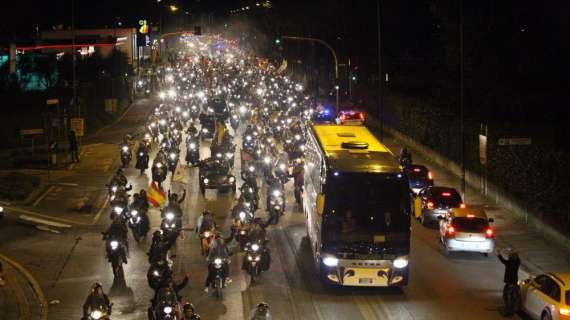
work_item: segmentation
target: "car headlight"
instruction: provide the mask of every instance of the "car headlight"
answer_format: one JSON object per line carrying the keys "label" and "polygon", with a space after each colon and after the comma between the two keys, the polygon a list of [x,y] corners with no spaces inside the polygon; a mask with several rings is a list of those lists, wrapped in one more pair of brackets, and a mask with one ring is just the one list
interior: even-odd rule
{"label": "car headlight", "polygon": [[335,267],[337,266],[339,262],[338,258],[330,256],[323,258],[323,262],[326,266],[331,267]]}
{"label": "car headlight", "polygon": [[406,257],[399,257],[393,261],[393,266],[396,268],[400,269],[404,268],[408,266],[408,258]]}
{"label": "car headlight", "polygon": [[204,178],[203,180],[204,184],[208,184],[209,183],[209,179],[208,178]]}
{"label": "car headlight", "polygon": [[167,220],[173,220],[175,216],[174,213],[170,212],[168,212],[165,216]]}
{"label": "car headlight", "polygon": [[168,306],[164,307],[163,311],[165,314],[169,314],[172,313],[172,307]]}
{"label": "car headlight", "polygon": [[257,244],[252,244],[251,248],[254,252],[255,251],[259,250],[259,245]]}
{"label": "car headlight", "polygon": [[97,320],[101,318],[102,316],[102,312],[98,310],[96,310],[91,312],[90,317],[95,320]]}
{"label": "car headlight", "polygon": [[115,213],[120,214],[122,213],[123,209],[122,207],[117,207],[119,206],[115,207],[114,208]]}
{"label": "car headlight", "polygon": [[233,177],[229,177],[228,181],[231,183],[234,183],[235,182],[235,178]]}
{"label": "car headlight", "polygon": [[118,241],[111,241],[110,244],[110,246],[112,250],[116,250],[117,249],[119,245]]}

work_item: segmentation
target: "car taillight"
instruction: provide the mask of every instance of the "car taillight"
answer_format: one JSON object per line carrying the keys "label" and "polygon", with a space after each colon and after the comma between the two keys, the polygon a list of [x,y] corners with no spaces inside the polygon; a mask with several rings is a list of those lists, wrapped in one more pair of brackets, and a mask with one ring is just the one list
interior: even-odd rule
{"label": "car taillight", "polygon": [[466,208],[466,205],[463,203],[461,203],[460,206],[460,208]]}
{"label": "car taillight", "polygon": [[494,232],[492,228],[488,227],[489,228],[486,228],[485,232],[486,238],[493,238],[494,234]]}
{"label": "car taillight", "polygon": [[442,191],[441,196],[446,197],[450,197],[451,195],[451,193],[449,192],[443,192]]}
{"label": "car taillight", "polygon": [[365,119],[364,114],[363,113],[359,113],[359,116],[360,120],[364,121]]}
{"label": "car taillight", "polygon": [[454,226],[448,226],[446,232],[447,237],[455,237],[456,231]]}
{"label": "car taillight", "polygon": [[430,170],[428,173],[428,178],[431,180],[433,180],[433,176]]}
{"label": "car taillight", "polygon": [[427,203],[427,208],[430,209],[434,209],[434,203],[430,201]]}

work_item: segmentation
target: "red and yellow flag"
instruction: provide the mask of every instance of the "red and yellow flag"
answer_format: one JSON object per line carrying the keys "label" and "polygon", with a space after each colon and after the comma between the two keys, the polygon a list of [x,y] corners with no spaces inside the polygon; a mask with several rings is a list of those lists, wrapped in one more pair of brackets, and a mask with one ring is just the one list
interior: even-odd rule
{"label": "red and yellow flag", "polygon": [[147,193],[147,198],[150,203],[155,207],[163,207],[166,202],[166,196],[165,192],[160,189],[156,184],[154,180],[149,187],[149,189]]}

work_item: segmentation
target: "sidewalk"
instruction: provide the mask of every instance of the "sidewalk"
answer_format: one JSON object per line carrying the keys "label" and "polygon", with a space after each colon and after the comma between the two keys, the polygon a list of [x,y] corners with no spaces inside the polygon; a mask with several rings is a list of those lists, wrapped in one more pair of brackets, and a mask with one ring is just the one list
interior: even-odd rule
{"label": "sidewalk", "polygon": [[145,121],[151,106],[150,99],[137,100],[118,121],[85,140],[85,144],[81,148],[79,163],[70,164],[57,170],[33,170],[29,169],[13,170],[40,176],[42,181],[39,187],[24,201],[14,202],[7,205],[7,213],[19,216],[21,220],[31,224],[43,225],[60,230],[76,225],[91,225],[96,223],[99,216],[106,206],[107,190],[105,185],[109,180],[119,162],[118,143],[126,132],[132,134],[141,128],[141,121]]}
{"label": "sidewalk", "polygon": [[[467,186],[464,202],[470,207],[484,207],[488,215],[496,220],[493,225],[496,230],[497,248],[513,248],[518,252],[521,258],[524,272],[534,274],[549,272],[570,272],[570,252],[563,247],[547,241],[543,236],[513,214],[492,199],[484,196],[477,190]],[[414,163],[423,164],[433,172],[435,184],[453,187],[460,191],[460,178],[454,175],[448,170],[429,160],[408,146],[413,155]],[[402,142],[385,135],[384,143],[397,156],[403,146]]]}

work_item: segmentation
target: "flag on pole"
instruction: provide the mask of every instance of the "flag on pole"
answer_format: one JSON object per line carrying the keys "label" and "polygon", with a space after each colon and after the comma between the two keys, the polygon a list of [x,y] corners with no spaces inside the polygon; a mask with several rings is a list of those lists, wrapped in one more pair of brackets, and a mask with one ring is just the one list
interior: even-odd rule
{"label": "flag on pole", "polygon": [[163,207],[166,201],[166,196],[165,192],[160,189],[156,184],[154,181],[151,184],[147,193],[147,198],[150,203],[155,207]]}

